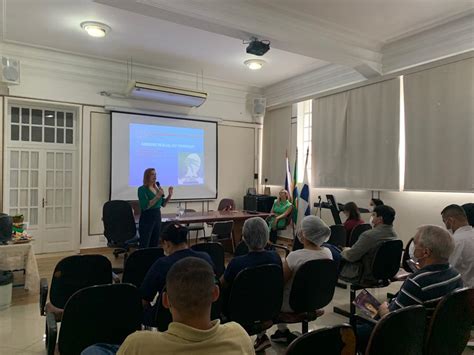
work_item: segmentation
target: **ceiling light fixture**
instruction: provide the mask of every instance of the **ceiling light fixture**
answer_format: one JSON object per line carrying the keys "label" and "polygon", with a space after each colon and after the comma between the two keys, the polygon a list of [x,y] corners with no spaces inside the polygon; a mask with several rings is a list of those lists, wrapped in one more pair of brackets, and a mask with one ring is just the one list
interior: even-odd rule
{"label": "ceiling light fixture", "polygon": [[103,23],[90,21],[86,21],[81,23],[81,28],[85,30],[89,35],[93,37],[100,38],[105,37],[107,33],[111,31],[111,28]]}
{"label": "ceiling light fixture", "polygon": [[250,59],[243,62],[249,69],[253,70],[257,70],[261,69],[264,64],[267,63],[263,60],[257,59]]}

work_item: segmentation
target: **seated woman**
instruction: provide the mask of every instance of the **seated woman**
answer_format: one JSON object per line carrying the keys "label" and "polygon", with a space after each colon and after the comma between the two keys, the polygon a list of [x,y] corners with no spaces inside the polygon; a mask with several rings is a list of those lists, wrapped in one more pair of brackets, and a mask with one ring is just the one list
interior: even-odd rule
{"label": "seated woman", "polygon": [[242,236],[243,240],[247,245],[249,249],[249,253],[245,255],[234,257],[229,263],[225,271],[224,275],[222,275],[220,281],[223,288],[230,288],[233,281],[239,272],[248,267],[257,266],[267,264],[275,264],[281,267],[282,265],[281,258],[277,252],[264,249],[269,239],[269,233],[267,225],[261,217],[254,217],[246,220],[243,225]]}
{"label": "seated woman", "polygon": [[[331,232],[330,228],[318,217],[313,215],[304,217],[297,235],[300,240],[303,244],[304,248],[291,252],[283,263],[284,282],[285,282],[283,297],[282,312],[292,312],[289,302],[290,295],[294,277],[299,268],[308,261],[322,259],[328,259],[333,260],[331,251],[327,248],[321,245],[329,239]],[[289,330],[285,323],[278,324],[278,330],[271,336],[272,342],[289,343],[296,338]],[[256,345],[270,343],[268,338],[264,332],[257,335]],[[257,352],[257,345],[255,349]]]}
{"label": "seated woman", "polygon": [[283,188],[279,193],[279,197],[275,201],[271,210],[272,215],[266,220],[270,229],[270,241],[274,244],[277,240],[277,230],[286,228],[287,222],[287,217],[291,214],[292,210],[292,205],[289,200],[289,196],[288,192]]}
{"label": "seated woman", "polygon": [[343,210],[344,215],[348,218],[346,220],[344,223],[344,227],[346,231],[347,240],[348,240],[352,231],[356,226],[364,223],[364,222],[361,218],[359,210],[357,206],[354,202],[349,202],[344,205]]}

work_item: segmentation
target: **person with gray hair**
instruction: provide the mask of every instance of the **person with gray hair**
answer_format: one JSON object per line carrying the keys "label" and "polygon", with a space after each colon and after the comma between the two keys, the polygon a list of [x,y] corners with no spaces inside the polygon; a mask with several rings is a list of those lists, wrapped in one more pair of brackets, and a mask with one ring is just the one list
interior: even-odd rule
{"label": "person with gray hair", "polygon": [[444,208],[441,213],[442,218],[446,228],[452,232],[454,243],[454,250],[449,259],[450,264],[461,274],[465,286],[470,287],[474,287],[474,228],[469,224],[465,209],[459,205],[453,204]]}
{"label": "person with gray hair", "polygon": [[[228,298],[228,294],[233,281],[241,270],[251,267],[268,264],[274,264],[282,267],[281,259],[278,253],[274,251],[264,249],[268,242],[269,238],[269,229],[267,223],[260,217],[254,217],[246,220],[244,223],[242,232],[243,240],[247,245],[249,249],[249,253],[245,255],[234,257],[229,263],[223,275],[220,280],[223,291],[223,297],[224,314]],[[264,337],[258,337],[254,345],[256,351],[262,351],[272,345],[269,340],[263,332]]]}
{"label": "person with gray hair", "polygon": [[[283,271],[285,284],[283,297],[282,312],[292,312],[289,302],[290,295],[294,277],[299,268],[305,263],[312,260],[325,259],[333,260],[331,250],[321,245],[328,240],[331,234],[331,230],[323,220],[318,217],[313,215],[309,215],[304,217],[297,232],[297,236],[303,245],[303,249],[292,251],[287,257],[283,264]],[[290,332],[286,324],[282,323],[278,325],[278,329],[271,337],[272,341],[283,343],[289,343],[297,337]]]}
{"label": "person with gray hair", "polygon": [[[454,249],[454,242],[452,237],[444,228],[433,225],[423,225],[418,228],[414,240],[414,260],[418,265],[420,269],[412,274],[406,279],[396,297],[389,303],[385,302],[378,308],[378,314],[382,317],[395,310],[417,304],[423,305],[427,311],[428,317],[431,317],[438,302],[447,294],[463,286],[461,276],[458,271],[451,267],[448,260]],[[364,351],[373,328],[365,324],[357,326],[358,342],[360,345],[360,351]]]}

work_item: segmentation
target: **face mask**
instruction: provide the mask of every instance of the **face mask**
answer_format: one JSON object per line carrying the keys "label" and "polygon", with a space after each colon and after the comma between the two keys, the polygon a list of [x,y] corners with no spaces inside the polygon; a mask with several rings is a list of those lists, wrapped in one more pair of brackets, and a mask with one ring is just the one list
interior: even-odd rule
{"label": "face mask", "polygon": [[414,243],[411,243],[409,247],[409,255],[410,259],[415,259],[414,254],[414,252],[415,248]]}

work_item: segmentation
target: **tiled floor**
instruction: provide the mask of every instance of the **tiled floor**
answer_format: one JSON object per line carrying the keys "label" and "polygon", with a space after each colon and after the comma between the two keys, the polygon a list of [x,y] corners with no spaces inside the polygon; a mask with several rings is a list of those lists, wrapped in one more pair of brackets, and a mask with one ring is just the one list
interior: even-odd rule
{"label": "tiled floor", "polygon": [[[14,288],[12,307],[0,311],[0,354],[4,355],[15,354],[45,354],[45,348],[43,338],[44,334],[45,318],[39,315],[38,294],[30,294],[20,288]],[[336,305],[346,307],[348,306],[349,294],[348,290],[336,288],[336,291],[332,303],[325,308],[325,314],[320,318],[315,321],[310,323],[310,330],[316,329],[326,326],[330,326],[347,322],[347,318],[343,317],[332,312],[332,308]],[[50,279],[54,266],[65,254],[51,256],[39,257],[38,262],[41,277],[46,277]],[[383,300],[387,292],[393,292],[398,290],[400,286],[398,282],[385,289],[378,289],[370,290],[376,297]],[[283,354],[286,348],[278,344],[273,344],[272,348],[267,349],[265,354]],[[293,324],[288,327],[293,331],[301,331],[301,324]],[[266,334],[271,335],[276,329],[275,325]],[[474,354],[474,351],[467,349],[464,354]],[[110,255],[110,259],[118,266],[116,260]],[[111,255],[107,250],[106,254]]]}

